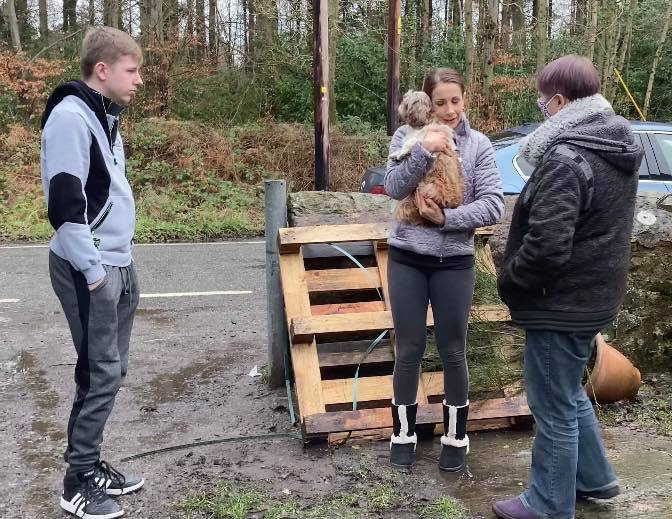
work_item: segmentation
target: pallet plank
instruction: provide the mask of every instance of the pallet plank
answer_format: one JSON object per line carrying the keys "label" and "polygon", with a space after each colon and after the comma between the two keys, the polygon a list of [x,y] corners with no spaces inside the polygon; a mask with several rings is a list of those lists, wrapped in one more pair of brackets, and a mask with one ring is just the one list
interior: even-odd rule
{"label": "pallet plank", "polygon": [[378,267],[366,268],[366,272],[359,268],[343,269],[310,270],[306,272],[306,279],[307,287],[309,292],[328,292],[361,289],[375,289],[381,287],[381,278]]}
{"label": "pallet plank", "polygon": [[[318,356],[315,340],[312,338],[303,342],[296,342],[290,345],[292,367],[294,372],[296,393],[300,412],[302,418],[314,414],[325,412],[325,406],[322,395],[322,390]],[[305,271],[302,254],[300,253],[280,255],[279,260],[281,280],[284,296],[286,314],[289,324],[295,316],[310,315],[311,309],[305,278]]]}
{"label": "pallet plank", "polygon": [[[392,316],[390,310],[380,312],[364,312],[353,314],[341,314],[310,316],[302,316],[294,318],[290,324],[290,337],[293,342],[306,342],[310,340],[316,335],[322,334],[339,333],[350,331],[373,331],[393,328]],[[493,305],[477,306],[472,307],[470,319],[482,321],[506,321],[510,319],[508,311],[504,306]],[[434,326],[433,313],[428,309],[427,326]]]}
{"label": "pallet plank", "polygon": [[[392,417],[388,407],[355,411],[335,411],[306,417],[304,421],[304,428],[307,436],[326,436],[331,433],[346,431],[354,431],[387,428],[392,426]],[[530,415],[530,411],[524,396],[493,399],[470,403],[470,421],[499,419]],[[416,419],[416,425],[442,423],[443,419],[442,403],[419,406]]]}
{"label": "pallet plank", "polygon": [[363,364],[370,364],[388,362],[393,362],[394,358],[391,341],[384,339],[374,348],[364,360],[361,360],[366,350],[371,344],[370,340],[327,343],[318,345],[318,355],[320,367],[337,367],[351,365],[353,367],[361,362]]}
{"label": "pallet plank", "polygon": [[[392,375],[358,377],[358,402],[386,400],[392,399]],[[342,379],[322,380],[322,387],[325,405],[332,405],[352,402],[352,378]],[[443,395],[443,372],[438,372],[421,373],[419,395],[424,396],[425,403],[427,396]]]}
{"label": "pallet plank", "polygon": [[351,313],[374,312],[384,311],[385,307],[383,301],[368,301],[366,302],[344,303],[338,303],[314,305],[311,306],[311,311],[312,315],[347,314]]}
{"label": "pallet plank", "polygon": [[[392,428],[382,428],[369,430],[329,433],[328,438],[328,444],[335,445],[341,444],[347,441],[365,440],[382,441],[389,441],[392,433]],[[515,419],[509,418],[498,418],[500,419],[468,420],[467,425],[467,432],[471,433],[475,432],[506,429],[514,425]],[[436,424],[434,432],[434,435],[442,435],[444,432],[443,424]]]}
{"label": "pallet plank", "polygon": [[332,243],[339,243],[359,241],[370,241],[387,240],[392,223],[387,222],[383,223],[338,225],[330,225],[284,228],[279,230],[279,250],[280,254],[295,252],[299,249],[301,245]]}
{"label": "pallet plank", "polygon": [[380,242],[375,244],[374,249],[380,277],[383,289],[383,295],[387,311],[391,309],[388,290],[388,276],[387,272],[388,268],[388,251],[387,247],[383,247]]}

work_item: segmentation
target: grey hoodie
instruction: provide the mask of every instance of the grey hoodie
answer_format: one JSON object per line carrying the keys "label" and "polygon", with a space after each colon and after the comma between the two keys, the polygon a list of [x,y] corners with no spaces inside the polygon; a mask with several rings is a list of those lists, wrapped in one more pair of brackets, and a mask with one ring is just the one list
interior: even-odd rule
{"label": "grey hoodie", "polygon": [[[393,246],[419,254],[441,257],[471,255],[474,251],[474,232],[476,228],[495,224],[501,219],[504,209],[501,181],[495,161],[494,151],[489,140],[485,135],[470,128],[468,120],[464,116],[453,134],[461,157],[464,180],[464,204],[454,209],[444,209],[445,221],[443,227],[427,222],[426,226],[396,222],[390,234],[388,243]],[[399,161],[389,158],[385,180],[385,189],[390,197],[399,200],[411,195],[425,174],[430,170],[434,160],[433,156],[419,144],[415,144],[409,156]],[[402,126],[395,132],[390,145],[390,155],[401,148],[407,133],[412,129],[408,126]]]}
{"label": "grey hoodie", "polygon": [[[623,299],[629,265],[630,241],[639,168],[643,152],[635,142],[628,122],[604,107],[605,100],[600,95],[596,101],[573,107],[561,117],[548,119],[522,146],[521,153],[537,165],[516,203],[498,284],[500,296],[510,309],[514,324],[526,329],[539,329],[569,332],[598,331],[613,320]],[[562,119],[566,124],[557,124]]]}
{"label": "grey hoodie", "polygon": [[48,207],[48,217],[55,231],[49,247],[58,256],[69,261],[73,268],[83,274],[89,284],[101,279],[106,275],[103,265],[123,267],[131,263],[131,244],[135,228],[135,207],[132,191],[125,174],[125,159],[122,141],[118,131],[118,115],[122,109],[81,81],[72,81],[59,86],[50,96],[42,119],[41,160],[41,172],[43,187]]}

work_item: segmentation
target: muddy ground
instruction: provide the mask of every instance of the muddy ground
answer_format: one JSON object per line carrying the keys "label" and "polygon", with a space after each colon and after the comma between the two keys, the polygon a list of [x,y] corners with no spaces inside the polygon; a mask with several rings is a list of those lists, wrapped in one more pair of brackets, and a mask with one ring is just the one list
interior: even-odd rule
{"label": "muddy ground", "polygon": [[[421,442],[418,449],[419,462],[411,475],[388,469],[386,442],[348,443],[337,448],[318,444],[305,448],[299,440],[277,434],[298,432],[289,424],[286,394],[281,390],[269,390],[259,378],[247,376],[255,365],[261,368],[266,361],[264,247],[261,242],[202,245],[140,246],[135,250],[143,293],[152,294],[230,290],[252,292],[248,294],[142,298],[134,331],[129,376],[118,398],[106,432],[103,456],[122,471],[142,474],[148,482],[140,493],[121,498],[127,516],[136,519],[204,517],[371,517],[490,517],[491,500],[519,492],[525,486],[532,434],[530,430],[474,434],[468,470],[459,476],[442,474],[437,470],[438,440]],[[48,519],[65,517],[58,507],[63,465],[64,432],[73,392],[74,352],[66,325],[48,281],[46,248],[0,248],[0,449],[4,465],[0,475],[0,518]],[[624,493],[612,502],[581,504],[577,518],[672,518],[672,440],[628,419],[625,411],[604,432],[608,453],[620,477]],[[125,457],[179,444],[253,435],[272,435],[265,438],[190,447],[120,462]]]}

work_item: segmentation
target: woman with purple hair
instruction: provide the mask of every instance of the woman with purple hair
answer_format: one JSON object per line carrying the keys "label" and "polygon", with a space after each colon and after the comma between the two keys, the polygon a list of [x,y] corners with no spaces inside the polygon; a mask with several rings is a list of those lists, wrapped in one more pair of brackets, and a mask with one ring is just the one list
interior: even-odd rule
{"label": "woman with purple hair", "polygon": [[594,410],[582,386],[582,378],[598,332],[613,321],[624,296],[629,262],[630,239],[642,149],[636,144],[628,122],[616,114],[607,100],[599,93],[601,79],[588,58],[570,55],[558,59],[545,66],[538,79],[539,107],[547,120],[521,142],[520,153],[535,169],[516,202],[498,285],[501,298],[509,307],[513,324],[525,330],[524,376],[529,406],[536,422],[528,487],[521,495],[494,503],[493,510],[501,519],[573,519],[577,499],[607,499],[620,494],[619,484],[605,454]]}

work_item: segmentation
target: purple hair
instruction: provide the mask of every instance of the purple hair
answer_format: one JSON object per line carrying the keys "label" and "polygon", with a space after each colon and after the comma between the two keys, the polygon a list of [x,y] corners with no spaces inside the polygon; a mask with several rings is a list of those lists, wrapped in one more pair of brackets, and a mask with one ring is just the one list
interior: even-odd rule
{"label": "purple hair", "polygon": [[547,96],[561,94],[570,101],[594,95],[600,91],[601,85],[599,74],[591,61],[586,57],[575,55],[566,55],[555,60],[546,65],[539,76],[537,81],[538,91]]}

